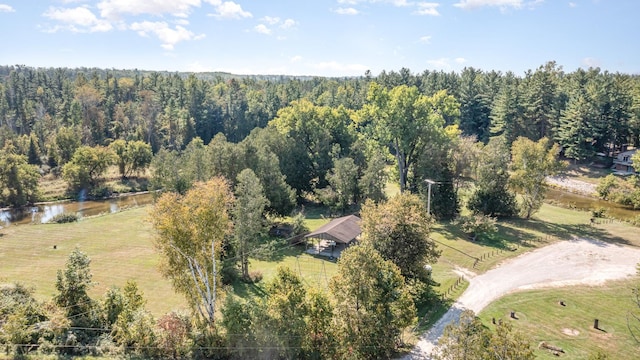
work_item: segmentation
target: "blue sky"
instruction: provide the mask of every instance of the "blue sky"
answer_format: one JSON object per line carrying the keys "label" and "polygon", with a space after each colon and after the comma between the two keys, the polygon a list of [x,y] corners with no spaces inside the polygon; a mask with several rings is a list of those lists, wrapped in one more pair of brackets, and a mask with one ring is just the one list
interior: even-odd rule
{"label": "blue sky", "polygon": [[640,20],[640,0],[454,0],[450,1],[372,0],[7,0],[0,0],[0,30],[3,36],[0,52],[0,65],[22,64],[37,67],[88,67],[180,71],[222,71],[240,74],[276,74],[332,76],[358,76],[369,70],[375,75],[404,67],[417,74],[425,70],[459,71],[466,66],[489,70],[512,71],[519,75],[528,69],[533,69],[553,59],[567,71],[594,66],[613,72],[640,74]]}

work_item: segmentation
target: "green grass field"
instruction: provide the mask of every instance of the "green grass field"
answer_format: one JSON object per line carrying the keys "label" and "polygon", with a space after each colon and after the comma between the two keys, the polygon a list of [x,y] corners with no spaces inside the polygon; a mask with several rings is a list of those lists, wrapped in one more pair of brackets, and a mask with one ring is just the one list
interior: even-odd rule
{"label": "green grass field", "polygon": [[[627,326],[627,313],[632,310],[639,314],[640,310],[633,302],[631,289],[640,284],[640,278],[610,282],[602,286],[578,286],[555,289],[538,290],[516,293],[502,298],[493,303],[479,315],[484,323],[492,327],[492,318],[510,322],[532,339],[533,344],[536,348],[542,341],[561,348],[566,352],[559,357],[567,359],[586,359],[591,354],[601,349],[613,359],[633,359],[638,358],[640,346],[632,337]],[[549,350],[537,349],[536,356],[541,359],[550,359],[557,358]],[[517,321],[509,318],[510,311],[516,311]],[[599,320],[599,330],[593,328],[595,318]],[[565,306],[560,305],[560,301],[564,302]]]}
{"label": "green grass field", "polygon": [[[174,292],[169,281],[163,278],[158,270],[158,256],[153,247],[152,240],[153,235],[151,225],[147,220],[150,206],[146,206],[106,215],[83,219],[77,223],[65,224],[23,225],[9,227],[0,231],[0,282],[19,282],[35,288],[36,296],[43,301],[49,299],[54,295],[57,270],[64,268],[69,254],[77,247],[91,258],[91,269],[95,285],[89,294],[95,299],[101,298],[110,286],[124,286],[127,280],[136,280],[147,301],[147,308],[157,316],[186,305],[182,296]],[[299,273],[308,285],[325,288],[329,279],[335,272],[336,263],[304,254],[303,247],[284,244],[274,253],[271,261],[251,260],[250,269],[261,271],[267,280],[275,273],[277,266],[287,266]],[[308,226],[314,229],[330,220],[321,217],[315,208]]]}
{"label": "green grass field", "polygon": [[129,280],[135,280],[147,299],[147,308],[155,314],[161,314],[184,305],[182,297],[174,293],[169,281],[163,279],[157,269],[158,259],[152,244],[151,226],[146,220],[149,207],[140,207],[113,214],[84,219],[77,223],[65,224],[22,225],[2,229],[0,240],[0,281],[6,282],[13,281],[35,287],[37,297],[43,300],[51,298],[55,293],[56,274],[58,269],[63,269],[69,254],[77,247],[91,258],[91,269],[95,285],[89,294],[94,298],[100,298],[108,288],[115,285],[121,287]]}

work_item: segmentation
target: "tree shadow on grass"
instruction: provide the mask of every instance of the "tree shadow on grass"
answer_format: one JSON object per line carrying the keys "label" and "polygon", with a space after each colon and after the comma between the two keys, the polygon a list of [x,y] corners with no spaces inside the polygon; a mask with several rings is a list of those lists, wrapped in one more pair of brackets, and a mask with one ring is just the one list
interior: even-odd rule
{"label": "tree shadow on grass", "polygon": [[542,232],[558,238],[567,240],[575,237],[601,241],[611,244],[632,246],[636,246],[626,239],[611,234],[605,230],[598,227],[587,224],[556,224],[537,219],[531,219],[527,221],[537,229]]}
{"label": "tree shadow on grass", "polygon": [[530,243],[538,238],[535,234],[513,227],[507,225],[510,223],[504,223],[498,222],[496,226],[498,230],[496,233],[487,235],[479,236],[475,241],[471,240],[470,236],[462,231],[459,226],[448,223],[441,223],[435,231],[436,231],[447,240],[464,241],[472,242],[482,246],[486,246],[498,249],[510,249],[515,244],[522,246],[532,246]]}
{"label": "tree shadow on grass", "polygon": [[468,236],[461,230],[459,226],[454,225],[447,221],[448,222],[443,222],[439,223],[437,227],[431,230],[434,232],[436,232],[448,240],[463,240],[468,239]]}
{"label": "tree shadow on grass", "polygon": [[266,293],[262,285],[264,280],[258,283],[247,283],[240,280],[236,280],[232,285],[233,291],[234,294],[244,299],[248,299],[252,297],[256,297],[260,298],[265,297]]}

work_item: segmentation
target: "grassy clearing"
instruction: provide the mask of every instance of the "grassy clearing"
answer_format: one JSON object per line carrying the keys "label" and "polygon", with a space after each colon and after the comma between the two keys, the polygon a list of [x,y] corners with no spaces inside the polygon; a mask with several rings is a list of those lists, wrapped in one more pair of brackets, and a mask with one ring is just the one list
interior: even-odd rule
{"label": "grassy clearing", "polygon": [[[640,282],[639,278],[607,283],[600,287],[579,286],[556,289],[539,290],[517,293],[504,297],[493,303],[479,315],[483,322],[491,328],[492,318],[509,321],[533,340],[536,347],[543,341],[562,348],[565,352],[561,357],[567,359],[584,359],[599,349],[603,350],[613,359],[630,359],[637,358],[640,345],[633,339],[627,327],[627,312],[631,310],[638,312],[637,306],[634,308],[630,290]],[[538,349],[535,354],[541,359],[557,358],[550,351]],[[509,318],[509,311],[516,311],[517,321]],[[595,318],[599,319],[599,330],[593,328]],[[565,301],[565,306],[560,305],[559,301]]]}
{"label": "grassy clearing", "polygon": [[[153,248],[151,226],[146,220],[149,207],[140,207],[114,214],[84,219],[78,223],[64,224],[26,225],[13,226],[2,230],[0,241],[0,282],[16,281],[35,287],[37,297],[43,300],[50,299],[55,293],[56,270],[64,268],[68,256],[75,247],[88,254],[92,261],[91,268],[96,285],[89,294],[94,298],[100,298],[110,286],[122,286],[130,279],[136,281],[148,302],[147,306],[156,316],[185,305],[183,298],[174,293],[170,283],[162,277],[157,269],[158,257]],[[58,249],[52,249],[55,244]]]}

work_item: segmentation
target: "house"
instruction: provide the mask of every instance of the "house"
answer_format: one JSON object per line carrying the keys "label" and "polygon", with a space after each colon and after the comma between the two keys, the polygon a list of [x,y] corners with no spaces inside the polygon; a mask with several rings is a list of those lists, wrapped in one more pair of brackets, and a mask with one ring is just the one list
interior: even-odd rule
{"label": "house", "polygon": [[637,149],[626,151],[620,153],[614,158],[612,168],[613,172],[619,174],[632,174],[637,171],[633,168],[632,158],[637,151]]}
{"label": "house", "polygon": [[312,242],[312,247],[308,249],[306,253],[334,258],[339,257],[341,251],[356,242],[361,232],[361,226],[360,228],[361,219],[354,215],[350,215],[334,219],[316,230],[304,236],[307,243]]}

